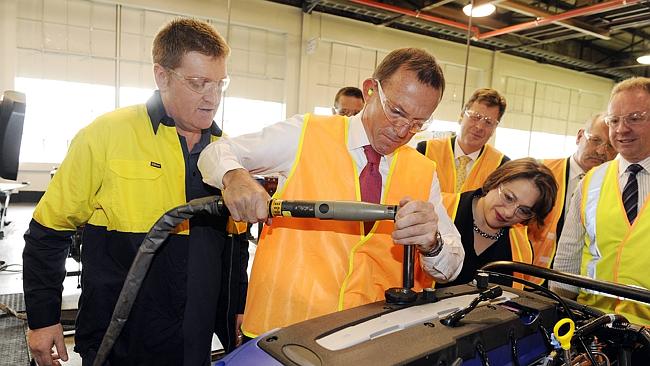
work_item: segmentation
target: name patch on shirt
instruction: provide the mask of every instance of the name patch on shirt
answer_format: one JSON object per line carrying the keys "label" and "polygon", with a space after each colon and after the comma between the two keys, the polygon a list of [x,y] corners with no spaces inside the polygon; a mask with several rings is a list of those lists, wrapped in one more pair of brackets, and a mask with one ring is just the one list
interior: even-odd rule
{"label": "name patch on shirt", "polygon": [[150,163],[150,167],[151,166],[155,168],[161,168],[161,164],[156,162],[151,161]]}

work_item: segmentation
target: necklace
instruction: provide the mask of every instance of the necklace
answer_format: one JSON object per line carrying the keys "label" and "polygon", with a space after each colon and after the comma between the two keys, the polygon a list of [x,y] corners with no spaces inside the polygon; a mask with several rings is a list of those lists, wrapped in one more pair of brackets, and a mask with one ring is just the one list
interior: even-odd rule
{"label": "necklace", "polygon": [[487,239],[493,240],[495,241],[499,239],[503,234],[505,232],[504,228],[502,228],[495,234],[490,234],[483,231],[476,225],[475,221],[473,221],[473,230],[481,236]]}

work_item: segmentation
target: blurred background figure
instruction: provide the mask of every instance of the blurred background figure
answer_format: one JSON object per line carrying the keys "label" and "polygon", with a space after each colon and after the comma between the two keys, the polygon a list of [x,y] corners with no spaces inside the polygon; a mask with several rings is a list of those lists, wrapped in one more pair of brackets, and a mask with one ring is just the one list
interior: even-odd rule
{"label": "blurred background figure", "polygon": [[334,106],[332,109],[332,114],[337,115],[347,116],[349,117],[357,114],[364,108],[364,100],[362,91],[356,87],[342,87],[337,93],[335,97]]}

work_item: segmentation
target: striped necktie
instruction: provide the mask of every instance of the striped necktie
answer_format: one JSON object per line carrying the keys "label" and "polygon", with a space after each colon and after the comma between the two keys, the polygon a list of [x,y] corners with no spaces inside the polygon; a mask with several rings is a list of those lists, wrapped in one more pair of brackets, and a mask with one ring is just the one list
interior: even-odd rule
{"label": "striped necktie", "polygon": [[623,203],[628,220],[631,225],[637,216],[638,204],[638,190],[637,173],[643,169],[642,165],[636,164],[631,164],[625,171],[630,173],[628,180],[624,188],[622,195]]}

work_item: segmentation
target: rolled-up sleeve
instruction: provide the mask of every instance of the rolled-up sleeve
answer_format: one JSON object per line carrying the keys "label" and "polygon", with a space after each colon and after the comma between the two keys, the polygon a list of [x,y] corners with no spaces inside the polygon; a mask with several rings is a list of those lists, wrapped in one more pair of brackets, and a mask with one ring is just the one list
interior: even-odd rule
{"label": "rolled-up sleeve", "polygon": [[440,253],[433,257],[427,257],[420,254],[420,262],[423,269],[434,278],[437,282],[444,283],[452,281],[458,276],[461,271],[465,253],[461,241],[460,235],[458,231],[448,215],[442,203],[442,199],[440,191],[439,181],[436,173],[434,176],[430,191],[429,200],[434,206],[438,219],[438,228],[444,243],[443,247]]}
{"label": "rolled-up sleeve", "polygon": [[200,155],[198,166],[202,174],[204,182],[219,189],[223,189],[222,177],[229,171],[243,168],[251,173],[260,175],[275,174],[286,177],[291,169],[297,152],[304,119],[302,115],[296,115],[286,120],[273,124],[255,133],[247,134],[231,138],[223,137],[207,146]]}

